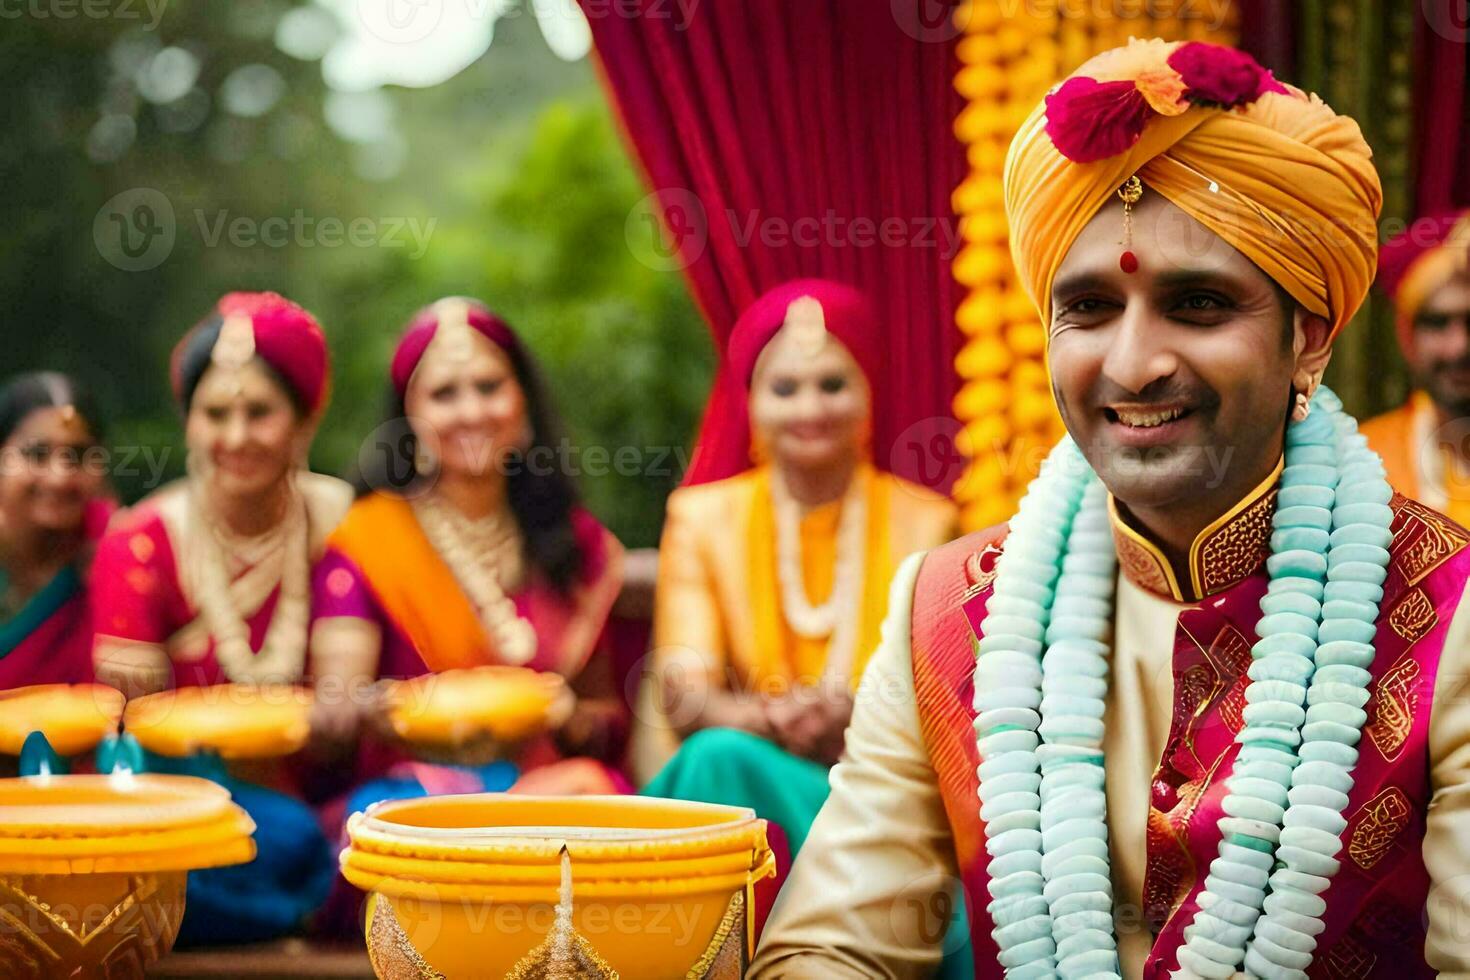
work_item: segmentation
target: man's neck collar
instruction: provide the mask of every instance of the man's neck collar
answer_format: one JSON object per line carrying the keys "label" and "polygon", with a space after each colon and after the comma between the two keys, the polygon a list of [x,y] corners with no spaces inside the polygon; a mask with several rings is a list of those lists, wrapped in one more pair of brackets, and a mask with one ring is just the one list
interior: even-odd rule
{"label": "man's neck collar", "polygon": [[1133,583],[1154,594],[1180,602],[1196,602],[1232,586],[1258,571],[1270,554],[1270,541],[1277,486],[1284,464],[1284,457],[1266,478],[1233,507],[1199,532],[1189,549],[1185,574],[1178,574],[1163,551],[1144,531],[1134,528],[1120,512],[1115,499],[1109,496],[1109,514],[1121,570]]}

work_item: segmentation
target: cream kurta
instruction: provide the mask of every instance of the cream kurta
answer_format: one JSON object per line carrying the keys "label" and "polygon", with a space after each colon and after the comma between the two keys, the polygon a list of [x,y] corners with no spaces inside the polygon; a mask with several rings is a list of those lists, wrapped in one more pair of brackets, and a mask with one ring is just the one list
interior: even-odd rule
{"label": "cream kurta", "polygon": [[[894,578],[882,639],[861,683],[842,759],[831,772],[831,791],[772,914],[749,978],[927,977],[942,958],[932,910],[942,906],[942,892],[955,882],[957,872],[948,824],[916,709],[910,642],[910,615],[914,586],[922,556],[912,556]],[[1151,781],[1169,731],[1173,690],[1171,662],[1177,618],[1185,605],[1155,596],[1120,574],[1116,594],[1113,660],[1106,715],[1107,799],[1121,961],[1125,977],[1138,977],[1153,940],[1140,915]],[[1462,597],[1446,638],[1435,687],[1429,741],[1433,794],[1423,847],[1432,885],[1428,908],[1427,962],[1444,976],[1470,978],[1470,941],[1464,926],[1470,919],[1470,700],[1464,688],[1470,673],[1470,599]]]}

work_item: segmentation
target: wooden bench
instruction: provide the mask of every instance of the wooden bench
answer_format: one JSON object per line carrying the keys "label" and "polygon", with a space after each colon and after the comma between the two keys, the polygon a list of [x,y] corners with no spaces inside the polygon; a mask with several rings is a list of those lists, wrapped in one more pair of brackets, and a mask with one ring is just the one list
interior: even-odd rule
{"label": "wooden bench", "polygon": [[325,945],[298,938],[292,938],[265,944],[204,950],[182,950],[165,957],[146,972],[149,978],[173,978],[177,980],[205,980],[209,978],[239,978],[243,980],[297,980],[304,977],[325,980],[373,980],[374,976],[365,948],[361,945]]}

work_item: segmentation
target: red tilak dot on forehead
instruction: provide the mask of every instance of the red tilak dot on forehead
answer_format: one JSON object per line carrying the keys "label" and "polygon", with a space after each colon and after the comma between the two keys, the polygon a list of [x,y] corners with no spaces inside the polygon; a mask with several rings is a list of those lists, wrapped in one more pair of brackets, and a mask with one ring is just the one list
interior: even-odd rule
{"label": "red tilak dot on forehead", "polygon": [[1125,250],[1120,257],[1119,264],[1122,271],[1126,274],[1134,274],[1139,269],[1139,262],[1135,254],[1130,250]]}

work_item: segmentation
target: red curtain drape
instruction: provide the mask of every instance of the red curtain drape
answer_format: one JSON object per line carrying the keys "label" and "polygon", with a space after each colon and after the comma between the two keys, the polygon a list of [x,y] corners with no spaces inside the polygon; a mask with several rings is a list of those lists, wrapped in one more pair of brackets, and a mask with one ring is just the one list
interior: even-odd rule
{"label": "red curtain drape", "polygon": [[[825,276],[867,289],[880,315],[885,374],[875,382],[874,455],[880,466],[933,485],[955,471],[894,448],[899,436],[952,417],[951,401],[957,385],[953,364],[960,338],[953,317],[960,295],[949,265],[961,242],[950,194],[964,176],[964,151],[952,131],[962,101],[953,88],[956,34],[949,0],[581,0],[592,30],[601,71],[631,147],[663,209],[672,246],[721,352],[739,312],[766,289],[797,276]],[[743,388],[724,370],[722,357],[687,481],[720,479],[748,466],[748,427]]]}
{"label": "red curtain drape", "polygon": [[1414,162],[1415,178],[1415,197],[1418,213],[1424,215],[1470,204],[1470,105],[1467,101],[1467,42],[1470,38],[1470,11],[1463,0],[1423,0],[1416,41]]}
{"label": "red curtain drape", "polygon": [[1261,64],[1273,70],[1278,78],[1297,83],[1295,48],[1296,36],[1293,0],[1237,0],[1238,20],[1240,27],[1240,47],[1251,54]]}

